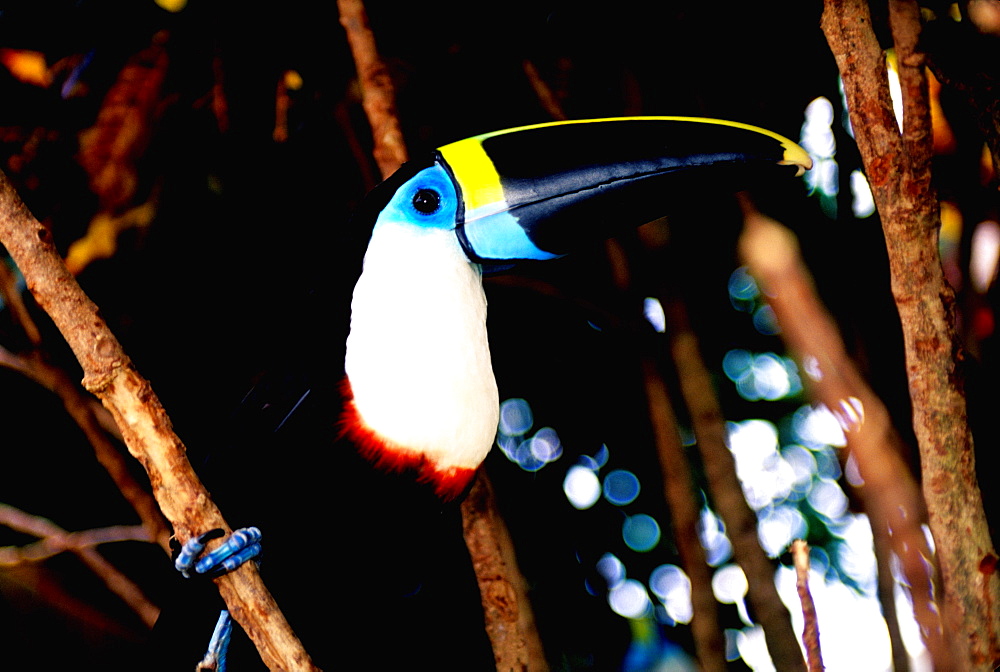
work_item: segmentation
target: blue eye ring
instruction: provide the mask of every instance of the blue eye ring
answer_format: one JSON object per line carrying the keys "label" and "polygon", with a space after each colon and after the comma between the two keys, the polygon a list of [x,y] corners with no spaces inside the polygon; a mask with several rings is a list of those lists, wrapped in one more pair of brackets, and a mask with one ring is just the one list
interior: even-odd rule
{"label": "blue eye ring", "polygon": [[442,196],[437,190],[426,188],[419,188],[412,198],[412,205],[420,214],[429,215],[436,213],[441,207]]}

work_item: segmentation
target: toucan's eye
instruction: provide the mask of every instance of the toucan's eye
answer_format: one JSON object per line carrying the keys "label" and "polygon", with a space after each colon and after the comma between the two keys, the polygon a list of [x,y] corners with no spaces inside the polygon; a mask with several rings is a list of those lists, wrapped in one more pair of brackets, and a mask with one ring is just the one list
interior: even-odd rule
{"label": "toucan's eye", "polygon": [[412,202],[415,209],[422,214],[430,215],[438,211],[441,206],[441,195],[436,191],[432,189],[422,188],[417,191],[413,198]]}

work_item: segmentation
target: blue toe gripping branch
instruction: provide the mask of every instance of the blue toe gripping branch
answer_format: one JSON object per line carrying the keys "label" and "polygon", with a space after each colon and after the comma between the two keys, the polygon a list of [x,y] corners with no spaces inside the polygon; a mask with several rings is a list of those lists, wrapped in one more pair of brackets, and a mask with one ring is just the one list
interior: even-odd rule
{"label": "blue toe gripping branch", "polygon": [[227,540],[216,549],[199,559],[209,541],[224,536],[224,530],[214,529],[190,540],[184,544],[175,562],[175,568],[187,578],[191,578],[191,572],[214,577],[236,569],[247,561],[260,554],[261,550],[260,540],[262,535],[259,529],[255,527],[237,529]]}

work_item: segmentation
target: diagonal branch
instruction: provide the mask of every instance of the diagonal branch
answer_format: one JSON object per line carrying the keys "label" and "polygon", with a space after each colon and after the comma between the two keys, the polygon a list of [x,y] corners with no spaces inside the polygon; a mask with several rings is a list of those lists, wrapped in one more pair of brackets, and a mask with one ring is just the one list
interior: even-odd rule
{"label": "diagonal branch", "polygon": [[[50,232],[31,215],[6,178],[0,172],[0,239],[18,266],[38,304],[46,310],[76,356],[84,372],[83,386],[96,395],[114,416],[130,452],[146,468],[157,501],[181,542],[205,530],[219,527],[230,529],[194,472],[186,456],[184,446],[173,430],[169,419],[147,380],[141,377],[91,300],[87,297],[62,262],[51,240]],[[215,580],[232,614],[255,643],[265,663],[272,669],[313,670],[314,666],[265,587],[251,562],[233,573]]]}
{"label": "diagonal branch", "polygon": [[864,380],[848,355],[835,323],[818,299],[792,233],[754,210],[745,202],[745,229],[739,241],[740,252],[752,274],[757,278],[779,322],[783,339],[806,373],[811,395],[835,414],[844,431],[850,458],[856,463],[864,484],[856,488],[875,534],[889,534],[892,549],[899,559],[910,590],[915,616],[937,670],[965,668],[948,666],[954,662],[951,630],[945,630],[938,603],[934,557],[921,528],[923,506],[918,489],[902,459],[900,443],[885,406]]}

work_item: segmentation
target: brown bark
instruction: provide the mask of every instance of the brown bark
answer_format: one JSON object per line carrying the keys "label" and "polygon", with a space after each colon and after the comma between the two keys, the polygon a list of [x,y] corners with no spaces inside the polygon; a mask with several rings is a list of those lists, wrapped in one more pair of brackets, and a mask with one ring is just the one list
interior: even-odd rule
{"label": "brown bark", "polygon": [[663,380],[652,361],[645,360],[643,364],[643,375],[650,420],[653,426],[654,438],[661,468],[664,491],[669,509],[674,535],[682,566],[691,581],[693,615],[691,628],[700,668],[704,672],[727,669],[724,644],[718,614],[718,605],[711,587],[711,573],[697,531],[700,515],[693,490],[689,463],[680,440],[675,415]]}
{"label": "brown bark", "polygon": [[792,542],[793,561],[796,573],[796,586],[804,618],[804,629],[802,637],[807,656],[809,672],[823,672],[824,668],[820,645],[817,613],[815,607],[808,584],[809,571],[810,567],[808,544],[800,538]]}
{"label": "brown bark", "polygon": [[679,304],[674,304],[670,311],[671,348],[685,402],[689,411],[707,482],[707,486],[716,510],[723,521],[733,549],[734,558],[743,570],[748,582],[748,597],[755,619],[761,624],[772,661],[778,670],[805,670],[804,663],[788,611],[778,594],[774,579],[775,567],[761,548],[757,534],[757,519],[742,494],[742,487],[736,474],[734,459],[726,444],[725,419],[715,393],[710,375],[701,358],[696,339]]}
{"label": "brown bark", "polygon": [[407,150],[400,127],[396,107],[394,86],[387,67],[378,54],[374,36],[369,25],[362,0],[337,0],[340,22],[345,31],[356,66],[361,90],[363,106],[371,126],[374,146],[373,153],[383,178],[394,172],[407,158]]}
{"label": "brown bark", "polygon": [[529,667],[528,646],[519,626],[521,615],[520,602],[525,598],[523,591],[517,591],[515,573],[504,559],[504,547],[510,549],[509,536],[496,508],[494,493],[489,479],[481,468],[477,475],[472,489],[461,505],[464,535],[470,554],[480,590],[487,632],[491,642],[498,671],[532,671],[545,669],[544,658]]}
{"label": "brown bark", "polygon": [[991,669],[1000,659],[1000,583],[995,571],[997,556],[989,535],[975,474],[972,436],[968,427],[964,392],[956,364],[961,355],[954,327],[954,293],[944,279],[938,252],[939,206],[929,178],[931,138],[923,55],[916,49],[920,13],[915,1],[889,0],[891,27],[896,45],[904,107],[904,129],[900,135],[889,100],[883,53],[872,30],[868,4],[860,0],[826,0],[822,25],[841,72],[856,139],[884,230],[889,256],[892,289],[902,322],[915,432],[920,450],[924,496],[940,562],[944,592],[943,613],[948,630],[961,633],[961,661],[974,669]]}
{"label": "brown bark", "polygon": [[818,299],[791,232],[748,208],[744,233],[739,241],[740,252],[775,312],[784,340],[799,362],[811,394],[834,414],[844,431],[850,456],[854,459],[863,482],[857,489],[875,534],[887,533],[909,585],[915,616],[937,669],[965,669],[952,644],[956,630],[945,630],[936,596],[940,595],[933,553],[928,546],[921,526],[924,507],[917,487],[902,458],[901,445],[885,406],[866,383],[848,356],[835,324]]}
{"label": "brown bark", "polygon": [[[187,460],[183,444],[172,430],[171,423],[149,383],[140,376],[92,302],[87,297],[66,268],[53,245],[49,231],[32,216],[0,172],[0,239],[22,272],[28,287],[41,307],[48,313],[76,356],[84,372],[83,386],[100,398],[116,420],[129,451],[146,469],[157,501],[180,541],[215,527],[229,529]],[[252,562],[216,581],[231,613],[256,644],[264,662],[273,670],[316,670],[264,585]]]}
{"label": "brown bark", "polygon": [[[547,666],[525,591],[518,589],[526,584],[513,562],[514,554],[511,539],[497,510],[492,488],[481,467],[472,491],[461,506],[464,533],[481,593],[487,632],[493,649],[498,671],[518,670],[545,671]],[[362,0],[337,0],[341,24],[345,30],[355,63],[362,92],[363,106],[372,130],[374,145],[373,152],[383,178],[387,177],[409,158],[401,130],[395,103],[395,91],[387,68],[379,56]]]}

